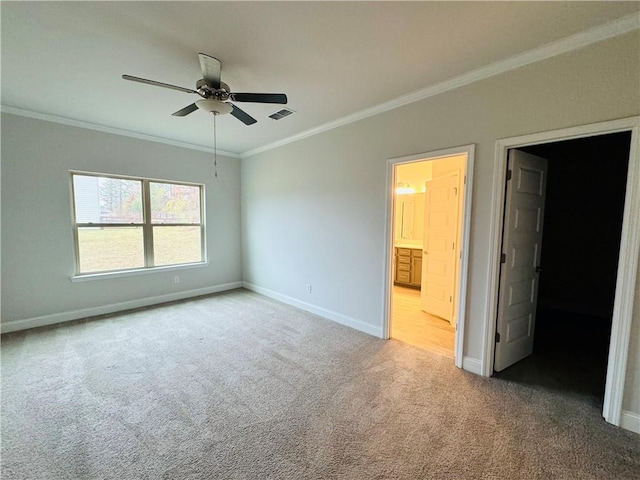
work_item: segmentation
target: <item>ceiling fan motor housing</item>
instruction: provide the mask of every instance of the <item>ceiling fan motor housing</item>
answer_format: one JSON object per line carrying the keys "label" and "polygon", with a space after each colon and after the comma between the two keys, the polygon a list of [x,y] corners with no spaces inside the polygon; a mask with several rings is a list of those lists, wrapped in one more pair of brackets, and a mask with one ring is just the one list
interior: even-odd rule
{"label": "ceiling fan motor housing", "polygon": [[208,98],[215,97],[221,100],[227,100],[230,94],[230,89],[228,85],[224,82],[220,82],[218,89],[214,86],[208,84],[205,79],[199,79],[196,84],[196,89],[199,94],[204,98]]}

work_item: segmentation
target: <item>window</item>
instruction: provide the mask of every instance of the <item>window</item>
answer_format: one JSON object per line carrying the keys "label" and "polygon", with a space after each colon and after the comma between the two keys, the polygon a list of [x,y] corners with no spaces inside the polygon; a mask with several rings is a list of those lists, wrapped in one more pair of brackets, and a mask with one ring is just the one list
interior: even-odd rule
{"label": "window", "polygon": [[74,212],[73,224],[76,254],[76,274],[80,275],[203,262],[205,256],[204,242],[203,185],[170,182],[124,177],[106,176],[87,173],[72,173],[72,192]]}

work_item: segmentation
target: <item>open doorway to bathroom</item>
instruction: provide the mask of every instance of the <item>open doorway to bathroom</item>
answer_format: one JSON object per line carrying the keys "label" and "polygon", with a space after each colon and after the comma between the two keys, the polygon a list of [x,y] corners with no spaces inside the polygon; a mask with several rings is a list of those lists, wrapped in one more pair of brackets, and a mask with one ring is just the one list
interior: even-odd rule
{"label": "open doorway to bathroom", "polygon": [[390,251],[390,282],[389,337],[441,355],[456,358],[457,329],[461,329],[461,311],[464,307],[463,277],[466,273],[465,239],[467,182],[469,152],[463,151],[448,155],[437,155],[406,159],[396,159],[392,170],[393,183],[390,231],[391,242]]}

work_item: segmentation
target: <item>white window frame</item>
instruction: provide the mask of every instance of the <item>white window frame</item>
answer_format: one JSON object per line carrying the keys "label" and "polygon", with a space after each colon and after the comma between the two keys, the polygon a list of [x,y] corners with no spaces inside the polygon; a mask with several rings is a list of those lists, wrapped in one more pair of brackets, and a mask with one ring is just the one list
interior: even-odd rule
{"label": "white window frame", "polygon": [[[70,171],[69,182],[70,180],[72,225],[74,246],[74,270],[75,274],[71,277],[72,281],[78,281],[102,277],[125,276],[179,268],[189,268],[207,265],[206,236],[205,188],[204,184],[150,178],[79,171]],[[73,177],[77,175],[124,180],[137,181],[141,183],[142,206],[142,222],[132,223],[82,223],[76,222],[76,203]],[[143,236],[144,266],[121,269],[80,273],[80,256],[78,230],[82,228],[119,228],[133,226],[142,228]],[[200,223],[153,223],[151,219],[151,202],[150,183],[159,183],[183,186],[197,187],[200,191]],[[178,226],[200,226],[201,256],[201,261],[176,264],[155,266],[154,261],[153,231],[154,227],[175,227]]]}

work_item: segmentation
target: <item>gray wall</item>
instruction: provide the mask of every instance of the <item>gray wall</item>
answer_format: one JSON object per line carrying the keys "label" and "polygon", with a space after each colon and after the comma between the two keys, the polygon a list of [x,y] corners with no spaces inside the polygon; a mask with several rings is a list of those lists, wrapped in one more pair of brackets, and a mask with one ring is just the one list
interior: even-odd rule
{"label": "gray wall", "polygon": [[[243,280],[253,285],[367,325],[370,331],[381,331],[383,323],[383,305],[385,249],[386,171],[388,159],[469,144],[476,144],[468,295],[464,355],[472,360],[481,358],[487,301],[490,214],[495,145],[497,139],[633,116],[640,114],[640,60],[638,55],[639,33],[635,32],[490,78],[455,90],[244,159],[242,165]],[[640,342],[637,336],[632,339],[630,371],[627,379],[624,409],[640,413],[640,386],[637,373]],[[636,309],[634,332],[638,331],[639,318]],[[313,284],[313,294],[307,294],[306,284]]]}
{"label": "gray wall", "polygon": [[[178,295],[186,291],[205,289],[241,280],[240,223],[240,159],[218,157],[219,178],[214,178],[212,154],[143,140],[12,115],[2,114],[2,188],[1,192],[2,238],[2,322],[13,322],[36,317],[56,315],[155,297]],[[205,183],[206,197],[207,246],[210,264],[206,267],[72,283],[69,278],[74,274],[74,255],[70,207],[69,169],[191,182]],[[180,284],[174,284],[173,276],[180,275]]]}

